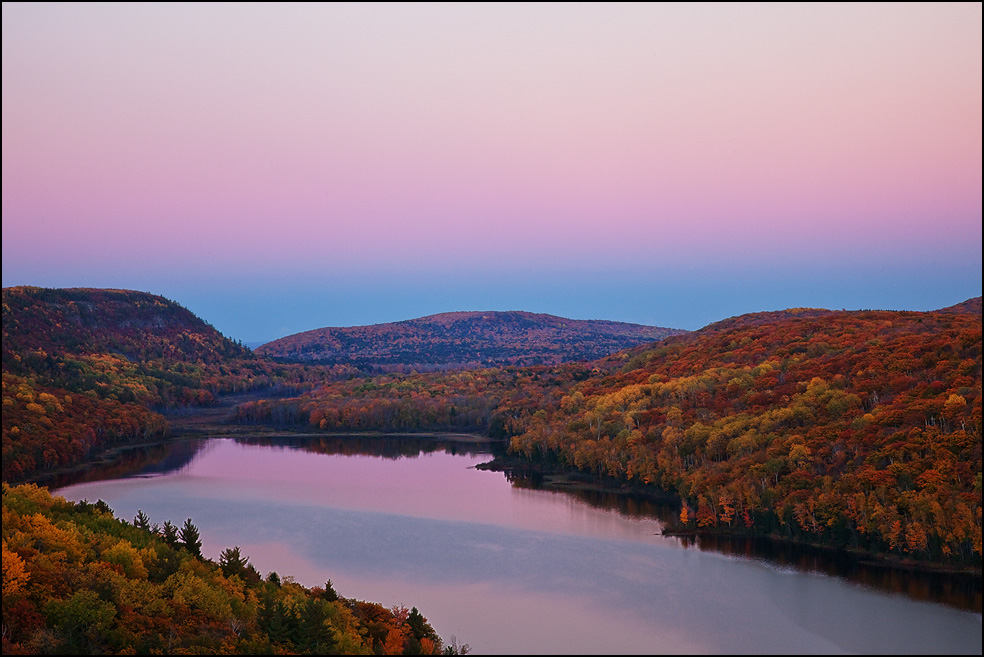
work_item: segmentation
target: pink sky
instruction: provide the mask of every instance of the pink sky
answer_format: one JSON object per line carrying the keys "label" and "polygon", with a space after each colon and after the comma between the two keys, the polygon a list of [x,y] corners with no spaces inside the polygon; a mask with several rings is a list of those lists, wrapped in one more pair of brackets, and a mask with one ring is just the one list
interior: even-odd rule
{"label": "pink sky", "polygon": [[[365,324],[462,309],[513,309],[694,328],[731,314],[792,306],[933,308],[981,294],[982,31],[981,4],[590,4],[46,5],[3,3],[3,285],[98,286],[144,289],[183,303],[235,339],[259,340],[326,325]],[[258,323],[264,293],[282,317],[281,325]],[[233,309],[249,286],[256,309]],[[320,311],[290,315],[314,298]],[[759,288],[743,300],[738,289]]]}

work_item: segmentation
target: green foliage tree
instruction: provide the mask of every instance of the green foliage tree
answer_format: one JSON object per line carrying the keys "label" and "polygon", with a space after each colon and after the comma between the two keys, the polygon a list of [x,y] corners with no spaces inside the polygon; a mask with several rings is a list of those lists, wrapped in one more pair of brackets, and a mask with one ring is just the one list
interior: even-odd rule
{"label": "green foliage tree", "polygon": [[162,538],[167,545],[173,548],[178,546],[180,542],[179,533],[179,529],[168,520],[163,523],[161,528],[162,534]]}
{"label": "green foliage tree", "polygon": [[142,510],[138,510],[138,512],[133,521],[134,526],[140,529],[146,530],[150,530],[150,519]]}
{"label": "green foliage tree", "polygon": [[91,590],[79,590],[65,600],[52,600],[45,606],[45,612],[60,631],[64,641],[62,649],[68,654],[77,654],[101,652],[105,643],[100,638],[110,627],[118,611],[112,603],[102,600],[96,592]]}
{"label": "green foliage tree", "polygon": [[187,518],[184,524],[180,529],[179,536],[181,543],[186,550],[196,557],[201,557],[201,548],[202,544],[198,528],[192,523],[191,518]]}
{"label": "green foliage tree", "polygon": [[220,553],[219,564],[224,574],[228,576],[236,575],[246,580],[247,572],[248,557],[242,557],[239,545],[234,547],[225,549]]}
{"label": "green foliage tree", "polygon": [[327,608],[328,602],[312,598],[305,602],[302,608],[299,621],[299,632],[298,649],[313,654],[332,654],[337,644],[334,631],[328,621],[329,617]]}

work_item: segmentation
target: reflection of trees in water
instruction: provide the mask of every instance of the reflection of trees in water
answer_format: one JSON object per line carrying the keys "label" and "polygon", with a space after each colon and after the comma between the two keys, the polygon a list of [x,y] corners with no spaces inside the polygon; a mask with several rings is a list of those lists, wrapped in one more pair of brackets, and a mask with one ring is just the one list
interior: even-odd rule
{"label": "reflection of trees in water", "polygon": [[413,458],[423,454],[442,452],[453,455],[475,456],[492,454],[496,444],[492,442],[465,442],[447,438],[398,435],[368,436],[356,434],[327,436],[259,436],[237,437],[236,442],[241,444],[290,448],[318,454],[353,456],[372,456],[390,459]]}
{"label": "reflection of trees in water", "polygon": [[[842,579],[878,590],[906,595],[914,599],[939,603],[978,613],[982,611],[982,582],[980,577],[963,574],[901,569],[869,562],[849,554],[760,537],[713,535],[681,535],[676,537],[682,545],[700,550],[761,561],[774,567],[794,569],[800,572],[814,572]],[[595,508],[615,512],[630,518],[653,518],[668,526],[673,526],[679,513],[679,502],[639,493],[607,491],[572,487],[577,484],[569,479],[560,484],[538,472],[505,470],[506,479],[516,488],[548,491],[565,494]]]}
{"label": "reflection of trees in water", "polygon": [[[683,535],[675,538],[685,547],[761,561],[775,567],[825,574],[882,591],[904,594],[914,599],[940,603],[980,614],[982,607],[982,582],[979,576],[939,572],[913,571],[868,562],[848,554],[759,537],[712,535]],[[296,449],[316,454],[373,456],[390,459],[411,458],[435,452],[469,456],[495,455],[504,449],[503,444],[494,442],[464,442],[446,438],[413,436],[368,436],[355,434],[330,436],[252,436],[234,438],[240,444]],[[83,470],[54,474],[39,483],[53,489],[84,482],[172,473],[185,467],[209,446],[209,439],[195,439],[145,446],[117,451],[112,461],[90,465]],[[503,472],[509,484],[518,488],[562,493],[595,508],[618,513],[626,517],[655,519],[672,527],[679,512],[679,502],[641,493],[608,491],[584,487],[589,482],[575,476],[556,480],[539,472],[507,470]]]}
{"label": "reflection of trees in water", "polygon": [[804,572],[815,572],[840,578],[878,590],[904,594],[914,599],[945,604],[962,609],[982,613],[982,582],[980,576],[920,570],[909,570],[871,562],[854,555],[757,537],[709,535],[679,537],[684,546],[694,546],[703,551],[710,551],[762,561],[781,568],[789,568]]}
{"label": "reflection of trees in water", "polygon": [[505,469],[504,474],[514,488],[560,492],[572,497],[592,507],[608,511],[613,511],[630,518],[653,518],[665,525],[672,522],[678,513],[679,503],[669,496],[665,499],[653,494],[626,492],[620,492],[578,486],[584,483],[578,480],[576,473],[565,479],[560,483],[541,473],[533,471],[520,471]]}
{"label": "reflection of trees in water", "polygon": [[38,479],[36,483],[55,489],[81,483],[140,476],[162,475],[177,471],[187,466],[207,443],[207,439],[195,439],[170,442],[116,450],[105,455],[109,460],[87,464],[75,470],[53,473],[44,479]]}

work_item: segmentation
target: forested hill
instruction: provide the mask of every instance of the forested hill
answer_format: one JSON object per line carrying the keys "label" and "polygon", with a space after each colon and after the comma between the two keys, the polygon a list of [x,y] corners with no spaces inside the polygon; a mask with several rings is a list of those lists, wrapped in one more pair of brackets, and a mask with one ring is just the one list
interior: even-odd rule
{"label": "forested hill", "polygon": [[982,297],[975,297],[949,307],[940,309],[940,312],[945,312],[968,313],[980,315],[982,314]]}
{"label": "forested hill", "polygon": [[653,348],[628,351],[621,372],[587,379],[537,403],[516,427],[510,449],[529,458],[550,460],[606,476],[658,486],[683,497],[682,524],[699,529],[738,528],[880,553],[981,568],[982,324],[980,297],[934,312],[796,310],[748,315],[719,322],[686,336],[667,339]]}
{"label": "forested hill", "polygon": [[505,312],[490,311],[486,312],[451,312],[398,322],[356,327],[329,327],[300,333],[273,341],[257,348],[258,355],[291,361],[352,365],[365,372],[422,371],[437,371],[513,365],[553,365],[567,362],[593,360],[628,347],[660,340],[668,336],[686,333],[681,330],[601,320],[573,320],[550,315],[515,311]]}
{"label": "forested hill", "polygon": [[77,465],[101,451],[124,443],[164,436],[168,425],[158,411],[189,405],[210,405],[219,393],[283,386],[298,387],[308,380],[325,377],[298,365],[275,364],[255,357],[247,348],[231,341],[182,306],[153,294],[124,290],[18,287],[2,289],[3,431],[3,480],[19,481],[59,467]]}
{"label": "forested hill", "polygon": [[796,309],[745,315],[717,322],[703,329],[613,354],[595,362],[521,368],[488,368],[449,373],[390,374],[327,384],[292,400],[242,405],[238,412],[242,422],[300,423],[326,431],[470,430],[509,439],[511,455],[551,468],[561,466],[681,496],[681,527],[694,530],[743,531],[981,570],[982,322],[980,298],[934,312]]}
{"label": "forested hill", "polygon": [[4,370],[18,371],[19,365],[9,360],[16,354],[41,350],[52,353],[100,353],[115,354],[132,361],[167,357],[173,360],[215,362],[228,358],[247,358],[251,355],[248,349],[227,339],[211,326],[183,307],[162,297],[143,292],[124,290],[79,288],[69,289],[53,289],[33,287],[3,288],[3,348]]}

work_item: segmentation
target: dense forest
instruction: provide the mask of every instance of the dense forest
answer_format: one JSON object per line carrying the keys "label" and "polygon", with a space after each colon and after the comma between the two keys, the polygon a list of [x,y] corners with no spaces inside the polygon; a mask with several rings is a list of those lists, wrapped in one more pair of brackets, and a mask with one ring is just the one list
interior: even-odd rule
{"label": "dense forest", "polygon": [[202,557],[199,530],[189,517],[180,527],[166,521],[159,527],[141,511],[131,522],[116,519],[105,503],[71,503],[32,484],[16,486],[2,485],[3,654],[366,654],[456,654],[464,650],[454,642],[446,646],[417,608],[385,608],[379,604],[340,596],[329,581],[322,587],[307,588],[274,572],[263,579],[236,545],[223,550],[217,562]]}
{"label": "dense forest", "polygon": [[260,391],[275,395],[295,393],[325,379],[353,376],[351,369],[282,364],[258,358],[180,306],[159,296],[124,290],[4,288],[2,336],[3,536],[3,654],[137,652],[219,654],[458,654],[468,646],[445,645],[417,609],[387,609],[376,603],[339,597],[330,585],[308,589],[273,572],[264,580],[235,546],[224,551],[217,564],[201,556],[196,526],[188,519],[183,527],[151,525],[147,517],[136,517],[132,523],[115,519],[106,504],[71,504],[32,484],[9,485],[84,462],[113,447],[158,441],[169,437],[168,415],[183,408],[212,406],[221,394]]}
{"label": "dense forest", "polygon": [[552,459],[583,470],[652,485],[678,493],[683,500],[679,521],[686,526],[735,528],[935,562],[981,567],[981,317],[979,313],[834,312],[751,315],[713,325],[692,337],[668,339],[655,348],[633,353],[620,373],[584,382],[538,406],[511,440],[511,450],[530,459]]}
{"label": "dense forest", "polygon": [[[981,570],[982,316],[980,297],[935,312],[791,310],[743,315],[588,360],[553,356],[541,363],[536,341],[529,342],[531,365],[511,351],[504,361],[458,358],[475,346],[463,337],[471,313],[441,315],[464,351],[443,352],[429,341],[426,349],[387,353],[382,361],[286,362],[258,356],[174,303],[155,295],[122,290],[20,288],[3,289],[3,653],[132,651],[193,652],[457,652],[460,646],[443,644],[418,612],[339,598],[330,587],[308,589],[276,574],[263,580],[232,547],[215,564],[197,554],[191,520],[185,528],[114,519],[104,504],[70,504],[33,485],[13,486],[85,462],[115,447],[168,441],[174,419],[186,409],[213,407],[224,394],[253,392],[257,398],[233,409],[230,422],[332,433],[466,431],[504,442],[512,461],[540,468],[563,469],[680,500],[676,532],[744,533],[807,542],[932,567]],[[417,369],[422,353],[444,358],[443,366]],[[543,344],[572,356],[574,348],[554,335]],[[520,334],[501,329],[503,343],[518,349]],[[524,313],[509,320],[522,326]]]}
{"label": "dense forest", "polygon": [[741,316],[596,361],[555,367],[489,368],[442,374],[390,374],[367,379],[329,382],[293,399],[249,403],[238,408],[238,421],[300,426],[328,431],[469,430],[509,441],[511,454],[529,462],[574,468],[589,474],[680,495],[680,529],[758,533],[906,559],[981,569],[981,308],[979,299],[936,312],[792,310]]}
{"label": "dense forest", "polygon": [[18,482],[55,468],[78,464],[106,449],[128,443],[159,439],[168,433],[168,425],[162,414],[183,407],[212,405],[222,393],[262,390],[275,394],[295,392],[331,376],[348,376],[334,370],[275,363],[255,357],[250,350],[229,340],[186,309],[159,296],[135,291],[20,287],[3,289],[2,322],[3,404],[3,481]]}
{"label": "dense forest", "polygon": [[554,365],[568,362],[593,360],[622,349],[656,341],[668,336],[685,333],[681,330],[602,320],[574,320],[550,315],[516,311],[506,312],[485,311],[444,313],[405,321],[365,326],[315,329],[279,339],[256,348],[257,355],[290,362],[312,362],[324,365],[348,365],[364,374],[426,372],[510,366]]}

